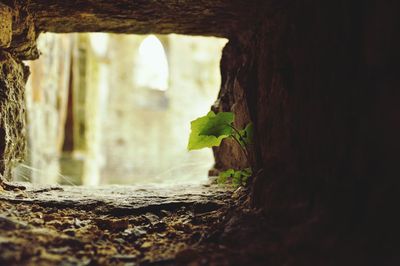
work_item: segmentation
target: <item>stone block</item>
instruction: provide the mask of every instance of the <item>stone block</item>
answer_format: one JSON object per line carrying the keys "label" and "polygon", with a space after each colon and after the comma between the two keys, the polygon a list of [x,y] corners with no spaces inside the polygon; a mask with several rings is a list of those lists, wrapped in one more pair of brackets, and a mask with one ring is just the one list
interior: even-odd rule
{"label": "stone block", "polygon": [[7,48],[10,46],[12,38],[12,12],[11,8],[5,5],[0,3],[0,48]]}

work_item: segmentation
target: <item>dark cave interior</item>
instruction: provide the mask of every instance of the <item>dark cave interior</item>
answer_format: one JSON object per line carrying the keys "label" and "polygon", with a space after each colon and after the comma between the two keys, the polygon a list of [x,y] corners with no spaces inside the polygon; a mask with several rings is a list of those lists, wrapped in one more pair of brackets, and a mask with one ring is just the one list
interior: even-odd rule
{"label": "dark cave interior", "polygon": [[[321,1],[309,0],[287,1],[192,1],[130,1],[124,0],[108,1],[78,0],[74,1],[0,0],[0,183],[5,191],[13,186],[7,182],[12,164],[23,157],[25,148],[25,127],[24,86],[30,71],[22,61],[36,59],[40,55],[34,43],[41,32],[92,32],[182,34],[224,37],[230,40],[223,50],[221,62],[222,82],[218,100],[213,107],[213,111],[233,111],[236,115],[236,124],[240,126],[253,121],[255,128],[255,143],[253,151],[255,173],[244,193],[241,204],[233,205],[225,225],[225,231],[232,231],[221,241],[251,243],[258,230],[262,231],[252,250],[243,247],[241,257],[252,256],[258,249],[262,255],[258,265],[400,265],[398,237],[400,221],[396,212],[400,198],[400,171],[398,165],[400,145],[400,98],[398,70],[400,35],[399,2],[371,0],[361,1]],[[225,143],[215,150],[216,168],[223,169],[237,166],[243,159],[230,143]],[[259,217],[262,216],[262,226],[256,227]]]}

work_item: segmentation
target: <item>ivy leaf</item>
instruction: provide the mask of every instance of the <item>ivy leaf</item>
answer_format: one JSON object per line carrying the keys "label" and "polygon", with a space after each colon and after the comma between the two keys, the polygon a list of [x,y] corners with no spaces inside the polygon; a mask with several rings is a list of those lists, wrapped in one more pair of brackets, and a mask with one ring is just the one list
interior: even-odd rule
{"label": "ivy leaf", "polygon": [[235,171],[234,175],[233,173],[232,183],[234,187],[239,187],[241,185],[242,181],[242,171]]}
{"label": "ivy leaf", "polygon": [[234,114],[231,112],[221,112],[215,115],[216,114],[212,112],[211,116],[207,115],[209,119],[208,120],[200,131],[199,134],[201,137],[202,135],[209,136],[216,136],[214,137],[218,138],[221,136],[228,136],[232,134],[233,133],[233,129],[231,127],[232,122],[233,124],[234,118]]}
{"label": "ivy leaf", "polygon": [[231,180],[233,186],[235,187],[244,186],[247,184],[248,178],[252,175],[252,171],[251,168],[246,168],[242,170],[239,170],[229,169],[220,173],[217,182],[220,184],[226,183]]}
{"label": "ivy leaf", "polygon": [[235,171],[234,169],[229,169],[227,170],[219,173],[219,174],[217,182],[219,184],[223,184],[227,182],[229,178],[230,178],[234,175]]}
{"label": "ivy leaf", "polygon": [[239,135],[237,132],[235,135],[236,137],[239,141],[242,146],[243,147],[252,143],[253,141],[253,134],[254,128],[252,123],[250,123],[244,128],[246,129],[239,130]]}
{"label": "ivy leaf", "polygon": [[244,130],[245,132],[245,140],[247,144],[251,144],[253,142],[254,128],[253,123],[250,122],[245,128]]}
{"label": "ivy leaf", "polygon": [[[215,146],[219,146],[223,139],[230,136],[230,134],[219,134],[216,136],[212,134],[201,134],[204,130],[208,128],[216,122],[213,120],[216,116],[214,112],[210,111],[207,115],[199,118],[191,122],[191,132],[188,145],[188,150],[193,150],[200,149],[208,147],[209,148]],[[217,120],[221,122],[220,118]]]}

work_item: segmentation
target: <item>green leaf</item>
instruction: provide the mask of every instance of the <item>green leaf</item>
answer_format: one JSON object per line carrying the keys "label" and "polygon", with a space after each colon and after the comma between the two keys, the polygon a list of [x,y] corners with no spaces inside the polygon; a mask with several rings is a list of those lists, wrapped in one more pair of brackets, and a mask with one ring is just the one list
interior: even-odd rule
{"label": "green leaf", "polygon": [[254,128],[253,123],[250,122],[246,127],[244,130],[245,131],[245,135],[244,137],[247,144],[251,144],[253,142]]}
{"label": "green leaf", "polygon": [[235,172],[232,179],[232,184],[236,187],[237,187],[241,185],[242,177],[242,171],[235,171]]}
{"label": "green leaf", "polygon": [[[188,145],[188,150],[193,150],[200,149],[208,147],[219,146],[222,140],[230,136],[230,134],[224,134],[216,136],[211,134],[210,135],[200,134],[205,128],[209,128],[210,124],[216,123],[214,119],[216,116],[214,112],[210,111],[207,115],[199,118],[191,122],[191,132]],[[219,120],[220,122],[220,117]]]}
{"label": "green leaf", "polygon": [[206,115],[209,117],[209,118],[206,124],[204,124],[203,128],[200,130],[199,135],[212,136],[216,136],[214,137],[219,138],[221,136],[228,136],[232,134],[233,130],[231,126],[234,120],[234,114],[231,112],[221,112],[215,115],[211,116]]}
{"label": "green leaf", "polygon": [[242,170],[239,170],[229,169],[225,171],[220,173],[217,182],[220,184],[226,183],[231,180],[233,187],[245,186],[247,182],[249,177],[253,174],[251,168],[246,168]]}
{"label": "green leaf", "polygon": [[254,128],[252,123],[250,123],[243,129],[238,131],[239,133],[240,134],[236,133],[235,136],[239,141],[242,147],[244,147],[247,145],[251,144],[253,141],[253,134]]}
{"label": "green leaf", "polygon": [[219,176],[217,182],[219,184],[223,184],[227,182],[229,178],[233,176],[235,172],[235,170],[233,169],[229,169],[225,171],[219,173]]}
{"label": "green leaf", "polygon": [[252,175],[252,169],[250,168],[246,168],[242,170],[242,172],[243,176],[244,176],[248,177]]}

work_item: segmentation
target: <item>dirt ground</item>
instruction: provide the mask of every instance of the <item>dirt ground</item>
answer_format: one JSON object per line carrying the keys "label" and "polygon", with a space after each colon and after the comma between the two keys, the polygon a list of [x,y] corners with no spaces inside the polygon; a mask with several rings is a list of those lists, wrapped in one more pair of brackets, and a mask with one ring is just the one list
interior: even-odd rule
{"label": "dirt ground", "polygon": [[198,189],[155,190],[143,189],[135,189],[131,191],[125,189],[106,189],[96,191],[91,191],[78,188],[55,188],[51,189],[33,188],[22,190],[0,192],[0,265],[241,265],[239,251],[220,243],[220,237],[225,227],[220,226],[227,220],[230,211],[240,195],[238,191],[204,188]]}

